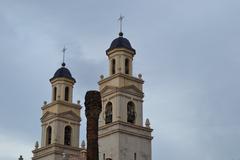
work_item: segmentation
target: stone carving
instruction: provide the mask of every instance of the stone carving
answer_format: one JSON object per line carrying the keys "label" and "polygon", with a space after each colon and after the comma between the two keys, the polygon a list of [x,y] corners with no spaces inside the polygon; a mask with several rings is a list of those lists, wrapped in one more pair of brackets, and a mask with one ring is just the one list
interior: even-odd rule
{"label": "stone carving", "polygon": [[23,160],[22,154],[21,156],[20,154],[19,160]]}
{"label": "stone carving", "polygon": [[68,160],[68,158],[66,153],[62,153],[62,159],[64,160]]}
{"label": "stone carving", "polygon": [[139,73],[138,76],[139,79],[142,79],[142,74]]}
{"label": "stone carving", "polygon": [[85,114],[87,118],[87,160],[99,160],[98,141],[98,124],[99,114],[101,113],[102,109],[102,105],[100,92],[96,91],[88,91],[85,96]]}
{"label": "stone carving", "polygon": [[85,141],[83,140],[81,144],[81,148],[84,149],[85,149]]}
{"label": "stone carving", "polygon": [[39,144],[37,140],[35,144],[35,149],[38,149],[39,148]]}
{"label": "stone carving", "polygon": [[150,128],[150,122],[148,118],[147,117],[145,124],[146,127],[149,128]]}

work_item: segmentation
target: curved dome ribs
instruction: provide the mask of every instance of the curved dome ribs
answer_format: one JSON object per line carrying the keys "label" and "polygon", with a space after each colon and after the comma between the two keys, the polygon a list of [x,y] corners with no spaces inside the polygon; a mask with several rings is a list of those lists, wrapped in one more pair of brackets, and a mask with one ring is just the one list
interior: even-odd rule
{"label": "curved dome ribs", "polygon": [[72,76],[70,71],[68,71],[70,70],[66,68],[65,65],[61,65],[63,66],[57,70],[54,75],[53,78],[50,79],[50,81],[56,78],[67,78],[74,81],[75,83],[75,80]]}
{"label": "curved dome ribs", "polygon": [[124,34],[119,34],[119,37],[113,40],[109,48],[109,49],[106,50],[106,54],[107,53],[112,50],[118,48],[124,48],[134,52],[135,55],[135,50],[136,49],[132,48],[130,41],[126,38],[125,39],[122,35]]}

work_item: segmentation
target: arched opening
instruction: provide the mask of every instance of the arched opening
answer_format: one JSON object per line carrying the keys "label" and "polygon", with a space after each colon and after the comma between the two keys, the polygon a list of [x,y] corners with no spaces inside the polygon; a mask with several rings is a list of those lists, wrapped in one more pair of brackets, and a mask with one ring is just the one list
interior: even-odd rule
{"label": "arched opening", "polygon": [[48,126],[47,128],[46,137],[46,141],[47,143],[45,144],[49,145],[51,144],[51,142],[52,130],[51,126]]}
{"label": "arched opening", "polygon": [[134,160],[138,159],[137,158],[137,154],[135,152],[134,154]]}
{"label": "arched opening", "polygon": [[129,74],[129,59],[126,58],[125,61],[125,74]]}
{"label": "arched opening", "polygon": [[114,58],[111,63],[112,73],[113,74],[115,74],[116,70],[115,71],[116,66],[116,62]]}
{"label": "arched opening", "polygon": [[131,123],[135,123],[136,114],[135,111],[135,106],[133,102],[128,102],[127,107],[127,122]]}
{"label": "arched opening", "polygon": [[69,99],[69,87],[65,87],[65,101],[68,101]]}
{"label": "arched opening", "polygon": [[110,102],[108,102],[105,109],[105,124],[111,123],[112,121],[112,103]]}
{"label": "arched opening", "polygon": [[54,87],[53,92],[53,100],[56,101],[57,95],[57,87]]}
{"label": "arched opening", "polygon": [[70,147],[71,143],[71,139],[72,129],[70,126],[66,126],[65,128],[64,137],[64,145],[69,145]]}

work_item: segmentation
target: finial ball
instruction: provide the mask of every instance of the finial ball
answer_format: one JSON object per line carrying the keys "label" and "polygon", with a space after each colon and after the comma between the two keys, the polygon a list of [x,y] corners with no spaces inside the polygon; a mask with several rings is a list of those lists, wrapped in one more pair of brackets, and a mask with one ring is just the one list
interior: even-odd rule
{"label": "finial ball", "polygon": [[123,37],[123,32],[119,32],[119,36],[122,37]]}

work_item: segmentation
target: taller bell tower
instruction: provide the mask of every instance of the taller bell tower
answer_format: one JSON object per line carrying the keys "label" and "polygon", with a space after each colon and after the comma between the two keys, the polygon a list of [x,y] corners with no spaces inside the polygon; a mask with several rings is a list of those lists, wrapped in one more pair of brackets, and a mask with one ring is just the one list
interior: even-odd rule
{"label": "taller bell tower", "polygon": [[143,84],[144,82],[140,73],[137,78],[133,76],[133,67],[132,63],[136,52],[132,47],[128,39],[124,38],[122,32],[120,32],[119,37],[113,40],[110,46],[106,51],[106,55],[108,56],[109,66],[109,75],[105,78],[101,75],[101,79],[98,83],[102,98],[102,104],[103,108],[99,120],[99,154],[100,160],[110,159],[115,160],[151,160],[151,142],[152,138],[151,134],[152,130],[149,125],[149,120],[146,121],[146,126],[143,125],[143,99],[144,95],[143,90]]}

